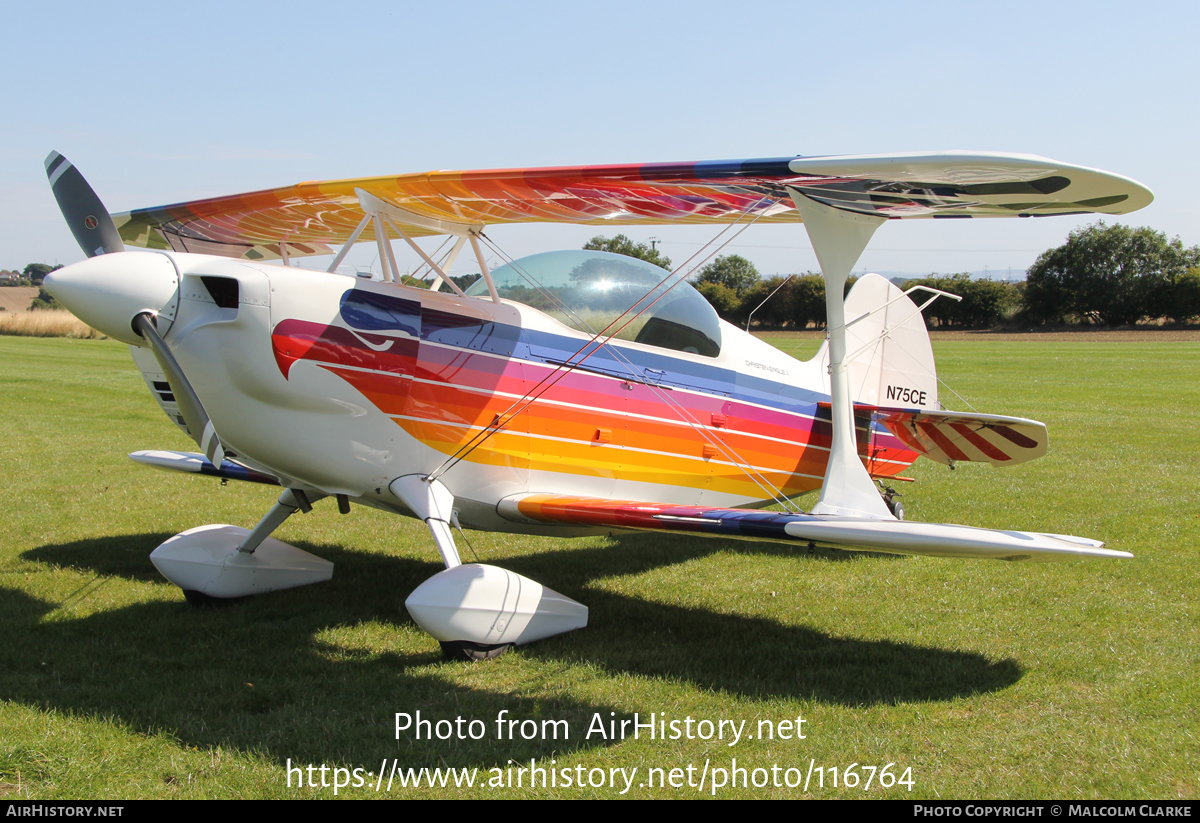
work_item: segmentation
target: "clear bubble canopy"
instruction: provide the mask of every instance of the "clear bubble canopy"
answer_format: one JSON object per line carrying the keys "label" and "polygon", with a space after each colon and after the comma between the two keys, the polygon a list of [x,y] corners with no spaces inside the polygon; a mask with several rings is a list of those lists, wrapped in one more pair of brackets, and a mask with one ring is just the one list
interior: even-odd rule
{"label": "clear bubble canopy", "polygon": [[[596,334],[617,320],[615,327],[607,332],[618,339],[711,357],[719,355],[721,342],[720,325],[716,311],[693,286],[657,266],[636,258],[601,251],[567,250],[530,255],[498,268],[491,273],[500,297],[526,304],[569,326],[589,334]],[[487,285],[480,279],[467,290],[468,295],[487,295]]]}

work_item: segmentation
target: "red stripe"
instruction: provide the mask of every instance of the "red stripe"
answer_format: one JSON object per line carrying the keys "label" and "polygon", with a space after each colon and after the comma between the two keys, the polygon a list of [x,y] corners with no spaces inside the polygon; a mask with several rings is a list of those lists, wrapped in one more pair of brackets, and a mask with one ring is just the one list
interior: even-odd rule
{"label": "red stripe", "polygon": [[973,431],[965,424],[951,424],[951,427],[965,438],[985,455],[993,460],[1004,461],[1011,459],[1010,456],[1002,452],[996,447],[974,431]]}
{"label": "red stripe", "polygon": [[945,435],[940,432],[934,424],[924,421],[920,421],[915,424],[920,427],[951,460],[969,461],[969,458],[948,439]]}
{"label": "red stripe", "polygon": [[1006,426],[999,425],[989,427],[994,431],[1019,446],[1030,449],[1035,448],[1038,444],[1036,441]]}

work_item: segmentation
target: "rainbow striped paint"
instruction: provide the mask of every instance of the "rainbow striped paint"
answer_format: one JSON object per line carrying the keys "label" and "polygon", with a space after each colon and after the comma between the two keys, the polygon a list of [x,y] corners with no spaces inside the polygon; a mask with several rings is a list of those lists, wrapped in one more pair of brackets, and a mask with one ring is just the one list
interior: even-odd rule
{"label": "rainbow striped paint", "polygon": [[[347,242],[363,215],[357,189],[415,215],[467,226],[538,222],[602,225],[724,224],[751,216],[761,223],[800,223],[789,189],[838,208],[892,218],[950,218],[1036,216],[1082,213],[1123,214],[1148,204],[1153,195],[1138,183],[1102,172],[1033,156],[942,152],[923,155],[874,155],[847,157],[798,157],[467,171],[446,171],[302,183],[249,193],[197,200],[112,215],[126,245],[254,259],[277,259],[285,246],[289,257],[330,253],[330,245]],[[440,233],[414,224],[405,230],[415,236]],[[359,239],[374,240],[373,228],[368,226]]]}
{"label": "rainbow striped paint", "polygon": [[[609,342],[564,376],[466,458],[473,463],[649,483],[684,489],[706,489],[754,501],[770,498],[762,484],[792,496],[821,487],[831,436],[827,395],[707,363]],[[275,360],[285,378],[297,360],[310,360],[342,378],[415,439],[448,456],[507,411],[579,351],[588,339],[447,313],[417,300],[351,288],[341,298],[341,317],[354,329],[294,319],[280,321],[271,334]],[[920,454],[867,415],[860,422],[860,447],[874,476],[887,477],[902,471]]]}

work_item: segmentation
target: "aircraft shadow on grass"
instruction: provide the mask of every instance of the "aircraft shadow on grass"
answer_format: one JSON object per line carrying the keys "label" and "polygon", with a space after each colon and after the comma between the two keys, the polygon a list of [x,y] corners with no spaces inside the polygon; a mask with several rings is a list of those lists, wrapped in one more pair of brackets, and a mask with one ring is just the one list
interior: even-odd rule
{"label": "aircraft shadow on grass", "polygon": [[[246,599],[224,608],[196,609],[179,601],[143,603],[70,619],[71,602],[97,595],[108,578],[164,583],[146,557],[168,534],[148,534],[95,539],[41,547],[23,553],[22,559],[68,567],[96,577],[57,607],[18,590],[0,588],[0,617],[7,637],[24,638],[0,649],[0,697],[33,706],[119,718],[147,734],[164,730],[195,746],[225,745],[293,761],[370,763],[388,757],[458,766],[526,759],[589,749],[612,741],[583,739],[593,715],[630,717],[625,709],[563,697],[528,696],[460,685],[445,676],[447,664],[432,641],[413,625],[402,605],[407,594],[441,567],[437,564],[323,545],[296,544],[336,563],[330,583]],[[803,554],[790,547],[656,535],[617,536],[611,546],[488,559],[524,574],[535,569],[547,586],[589,605],[590,627],[521,648],[517,654],[565,668],[582,661],[606,670],[680,682],[736,696],[807,699],[848,706],[945,700],[1007,688],[1024,673],[1015,660],[992,661],[980,654],[891,641],[841,638],[816,629],[627,596],[588,585],[600,578],[634,574],[728,550],[786,555],[814,564],[845,558],[845,553]],[[411,627],[413,641],[428,651],[379,653],[330,646],[318,633],[366,623]],[[396,741],[392,714],[420,710],[427,719],[477,718],[488,724],[485,740],[414,741],[406,732]],[[506,741],[488,755],[480,744],[495,743],[495,718],[504,709],[512,719],[568,720],[569,740]],[[65,619],[41,619],[57,608]],[[644,714],[664,708],[648,705],[637,709]]]}

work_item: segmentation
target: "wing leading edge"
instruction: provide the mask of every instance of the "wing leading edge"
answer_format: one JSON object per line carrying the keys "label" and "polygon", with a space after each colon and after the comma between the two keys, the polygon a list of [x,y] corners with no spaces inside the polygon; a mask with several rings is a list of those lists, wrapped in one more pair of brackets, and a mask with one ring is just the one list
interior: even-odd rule
{"label": "wing leading edge", "polygon": [[1046,560],[1082,557],[1132,558],[1133,554],[1103,548],[1103,542],[1074,536],[1012,531],[990,530],[957,525],[784,513],[754,510],[675,505],[546,494],[525,494],[507,498],[498,505],[500,515],[515,522],[597,526],[635,530],[665,531],[729,538],[803,544],[901,554],[1009,560]]}

